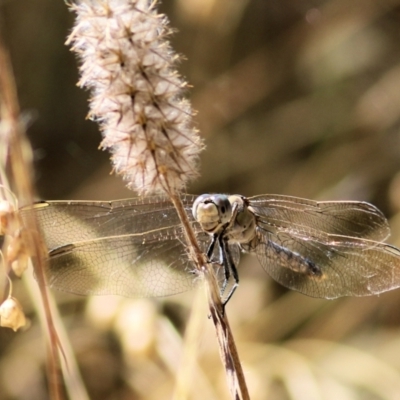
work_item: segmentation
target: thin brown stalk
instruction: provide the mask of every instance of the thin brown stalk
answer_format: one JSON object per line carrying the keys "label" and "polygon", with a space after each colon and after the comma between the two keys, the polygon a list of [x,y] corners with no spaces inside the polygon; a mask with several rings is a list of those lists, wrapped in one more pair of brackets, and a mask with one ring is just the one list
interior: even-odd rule
{"label": "thin brown stalk", "polygon": [[198,270],[205,278],[205,282],[208,295],[208,302],[210,315],[214,325],[219,345],[220,356],[224,366],[228,385],[232,398],[245,400],[250,399],[245,379],[233,335],[229,323],[227,315],[222,304],[218,284],[212,264],[207,261],[197,242],[196,236],[193,230],[181,200],[177,194],[170,194],[170,197],[176,209],[182,224],[192,258]]}
{"label": "thin brown stalk", "polygon": [[76,14],[75,26],[67,42],[77,54],[81,62],[80,68],[81,76],[80,85],[92,89],[90,116],[100,122],[103,135],[102,147],[110,150],[115,171],[123,176],[128,186],[142,194],[167,193],[176,209],[183,227],[189,254],[199,274],[205,277],[207,287],[210,313],[215,326],[230,391],[233,399],[249,399],[248,393],[236,348],[226,315],[223,310],[218,286],[212,265],[201,250],[179,195],[189,181],[198,175],[197,161],[204,146],[192,122],[193,112],[189,102],[184,99],[184,91],[187,86],[186,82],[177,74],[175,66],[177,57],[166,39],[170,32],[167,18],[156,11],[157,1],[139,0],[108,0],[101,2],[82,0],[70,7]]}
{"label": "thin brown stalk", "polygon": [[[32,153],[24,132],[24,127],[21,121],[20,112],[12,70],[8,54],[0,39],[0,112],[2,128],[2,145],[7,145],[11,180],[13,184],[13,190],[22,204],[33,204],[33,187],[31,177],[32,169]],[[50,394],[51,399],[58,400],[62,399],[59,352],[60,344],[53,323],[45,281],[44,271],[46,251],[38,234],[38,228],[35,218],[30,218],[25,245],[28,249],[42,296],[43,307],[45,312],[49,337],[48,377]]]}

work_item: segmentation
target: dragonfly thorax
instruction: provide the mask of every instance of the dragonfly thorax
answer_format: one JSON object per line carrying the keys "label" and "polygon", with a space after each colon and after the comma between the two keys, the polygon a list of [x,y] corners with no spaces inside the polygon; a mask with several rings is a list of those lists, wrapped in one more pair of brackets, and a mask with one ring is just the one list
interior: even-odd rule
{"label": "dragonfly thorax", "polygon": [[248,203],[244,197],[239,195],[233,195],[228,198],[233,210],[232,212],[233,216],[229,225],[226,227],[225,234],[229,241],[241,244],[247,244],[256,237],[256,219],[255,215],[251,209],[248,205]]}
{"label": "dragonfly thorax", "polygon": [[218,194],[211,195],[205,194],[196,198],[193,204],[192,211],[194,217],[201,226],[204,231],[210,233],[219,233],[223,227],[230,222],[232,215],[232,207],[228,197],[229,196]]}

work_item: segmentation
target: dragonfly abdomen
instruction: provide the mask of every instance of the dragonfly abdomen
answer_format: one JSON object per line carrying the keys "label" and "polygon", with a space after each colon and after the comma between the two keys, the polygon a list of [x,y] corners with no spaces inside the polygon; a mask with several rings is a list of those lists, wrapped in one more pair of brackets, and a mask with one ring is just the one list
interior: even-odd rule
{"label": "dragonfly abdomen", "polygon": [[311,277],[322,277],[322,272],[320,268],[313,262],[305,257],[296,252],[290,250],[284,247],[277,244],[270,240],[265,243],[265,249],[267,253],[269,253],[270,260],[277,263],[281,267],[288,268],[293,271],[307,275]]}

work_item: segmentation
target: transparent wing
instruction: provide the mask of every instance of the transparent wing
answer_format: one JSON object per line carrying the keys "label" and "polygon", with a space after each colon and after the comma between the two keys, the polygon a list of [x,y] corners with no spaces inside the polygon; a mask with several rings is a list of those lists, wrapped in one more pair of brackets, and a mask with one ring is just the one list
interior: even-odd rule
{"label": "transparent wing", "polygon": [[[62,290],[78,294],[118,294],[128,296],[161,296],[180,292],[193,287],[195,277],[191,269],[189,260],[183,245],[179,219],[174,208],[166,197],[159,196],[143,197],[110,202],[86,202],[78,201],[66,202],[60,201],[39,203],[21,210],[22,219],[30,218],[34,213],[42,230],[49,253],[49,269],[47,273],[50,286]],[[184,196],[183,201],[189,212],[194,196]]]}
{"label": "transparent wing", "polygon": [[[199,280],[198,275],[183,243],[175,238],[181,236],[181,232],[177,232],[177,228],[167,229],[142,234],[110,237],[98,239],[61,246],[50,251],[49,268],[47,272],[48,282],[50,286],[56,289],[82,295],[100,295],[113,294],[131,297],[151,297],[166,296],[183,292],[192,289]],[[204,253],[209,245],[209,236],[201,232],[198,239]],[[235,262],[239,262],[239,251],[238,246],[232,246],[232,252]],[[219,282],[222,286],[224,276],[221,268],[215,265]]]}
{"label": "transparent wing", "polygon": [[[171,203],[165,196],[148,196],[109,202],[69,201],[53,201],[38,203],[20,210],[23,219],[29,218],[34,214],[42,230],[48,250],[67,244],[107,237],[118,236],[129,234],[145,233],[149,231],[170,227],[179,226],[180,222],[176,212]],[[191,209],[195,196],[185,195],[182,200],[187,210],[189,218],[193,221]]]}
{"label": "transparent wing", "polygon": [[251,208],[257,217],[257,224],[263,229],[270,232],[278,232],[283,231],[310,237],[323,239],[332,234],[363,238],[378,241],[384,241],[390,234],[388,223],[381,211],[371,204],[364,202],[348,202],[344,201],[334,202],[318,202],[289,196],[271,195],[262,195],[249,198]]}
{"label": "transparent wing", "polygon": [[125,296],[142,297],[164,296],[182,292],[191,289],[196,283],[196,273],[182,242],[176,239],[182,234],[174,228],[168,228],[157,231],[141,234],[109,237],[65,245],[50,251],[50,255],[48,277],[49,285],[57,289],[83,295],[96,294],[116,294]]}
{"label": "transparent wing", "polygon": [[[154,196],[110,202],[44,202],[20,210],[23,219],[29,218],[34,214],[42,230],[49,252],[49,268],[47,274],[49,285],[59,290],[84,295],[116,294],[131,297],[150,297],[171,295],[191,289],[198,281],[197,275],[187,253],[179,219],[174,208],[166,197]],[[182,199],[202,249],[205,253],[210,243],[210,236],[204,233],[193,219],[191,209],[195,196],[185,195]],[[239,262],[239,247],[232,244],[231,249],[235,262]],[[223,275],[216,264],[218,279],[222,285]],[[214,257],[218,259],[217,252]]]}
{"label": "transparent wing", "polygon": [[387,244],[358,238],[335,235],[330,235],[323,241],[316,237],[302,236],[298,234],[286,232],[281,232],[274,234],[263,232],[256,251],[259,260],[264,269],[277,281],[288,288],[296,290],[310,296],[331,299],[343,296],[365,296],[377,294],[400,287],[400,251],[394,247]]}

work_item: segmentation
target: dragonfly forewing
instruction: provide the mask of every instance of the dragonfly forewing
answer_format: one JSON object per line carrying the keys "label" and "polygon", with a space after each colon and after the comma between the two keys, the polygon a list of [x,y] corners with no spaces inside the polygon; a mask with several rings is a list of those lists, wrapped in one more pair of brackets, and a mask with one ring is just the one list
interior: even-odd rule
{"label": "dragonfly forewing", "polygon": [[[33,212],[42,230],[47,246],[50,250],[59,246],[80,241],[88,241],[105,237],[120,236],[128,234],[139,234],[154,230],[180,226],[180,220],[171,202],[164,196],[149,196],[108,202],[102,201],[51,201],[39,203],[21,210],[22,218],[28,218]],[[193,221],[190,210],[195,196],[186,195],[181,198],[188,211],[189,219]]]}
{"label": "dragonfly forewing", "polygon": [[385,241],[390,234],[388,222],[380,210],[368,203],[364,202],[341,201],[333,202],[320,202],[288,196],[272,195],[262,195],[249,198],[250,207],[257,216],[258,225],[265,230],[273,232],[280,231],[289,231],[316,238],[322,238],[328,234],[336,234],[356,237],[379,241]]}

